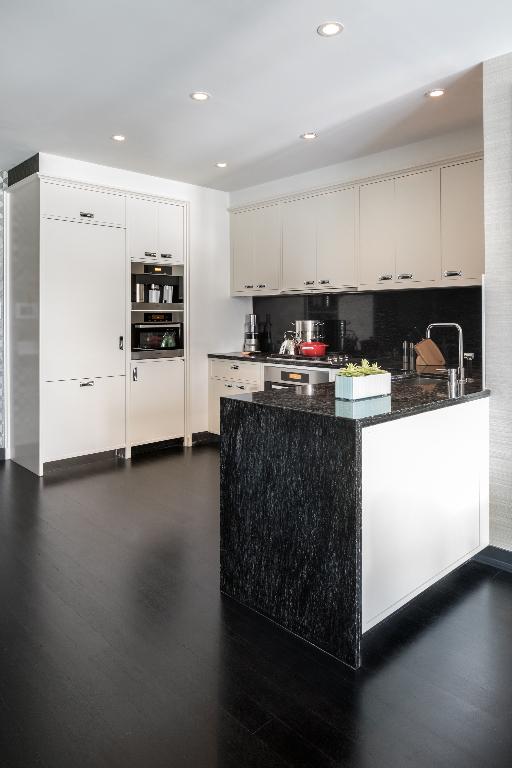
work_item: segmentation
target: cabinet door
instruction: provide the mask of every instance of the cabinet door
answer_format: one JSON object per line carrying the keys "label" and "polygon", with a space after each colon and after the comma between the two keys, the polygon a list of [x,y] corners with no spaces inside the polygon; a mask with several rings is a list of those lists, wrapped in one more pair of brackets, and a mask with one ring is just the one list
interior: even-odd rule
{"label": "cabinet door", "polygon": [[356,285],[355,242],[355,200],[356,190],[351,188],[319,196],[317,200],[317,286],[326,290]]}
{"label": "cabinet door", "polygon": [[46,181],[41,182],[41,200],[40,207],[42,215],[88,221],[95,223],[103,223],[121,226],[125,226],[125,199],[123,195],[79,187],[75,187],[65,184]]}
{"label": "cabinet door", "polygon": [[158,242],[157,257],[163,259],[167,259],[172,263],[183,263],[184,257],[184,210],[183,206],[159,202],[155,203],[158,213]]}
{"label": "cabinet door", "polygon": [[156,258],[158,250],[158,208],[155,202],[139,198],[127,198],[126,208],[127,236],[129,257],[131,261],[142,261],[149,258]]}
{"label": "cabinet door", "polygon": [[442,276],[444,280],[453,281],[464,279],[480,279],[485,270],[484,257],[484,211],[483,188],[483,160],[478,160],[441,168],[441,232]]}
{"label": "cabinet door", "polygon": [[316,198],[306,198],[283,203],[282,209],[283,285],[284,290],[298,290],[305,291],[314,290],[316,286]]}
{"label": "cabinet door", "polygon": [[392,179],[360,186],[360,249],[359,284],[364,285],[386,287],[392,287],[395,276],[395,253],[396,249],[395,218],[394,180]]}
{"label": "cabinet door", "polygon": [[184,436],[184,360],[180,358],[165,360],[132,361],[131,365],[129,441],[131,445],[140,445]]}
{"label": "cabinet door", "polygon": [[237,292],[252,293],[254,289],[255,284],[253,272],[252,223],[253,219],[253,212],[243,212],[231,214],[231,244],[232,266],[232,291]]}
{"label": "cabinet door", "polygon": [[241,381],[224,381],[210,378],[209,383],[208,427],[209,431],[214,434],[220,434],[220,398],[241,394],[259,391],[262,388],[257,384],[253,384]]}
{"label": "cabinet door", "polygon": [[281,258],[281,230],[279,205],[273,205],[260,208],[252,212],[252,257],[254,284],[255,290],[260,291],[277,290],[280,286]]}
{"label": "cabinet door", "polygon": [[122,229],[70,221],[41,219],[41,378],[46,381],[125,374],[124,342],[126,305],[125,260],[125,233]]}
{"label": "cabinet door", "polygon": [[125,376],[113,376],[108,377],[66,381],[43,382],[41,386],[41,454],[45,462],[121,448],[125,446]]}
{"label": "cabinet door", "polygon": [[396,227],[396,280],[403,285],[420,282],[428,283],[439,279],[441,259],[440,252],[440,186],[439,169],[434,169],[401,177],[395,179]]}

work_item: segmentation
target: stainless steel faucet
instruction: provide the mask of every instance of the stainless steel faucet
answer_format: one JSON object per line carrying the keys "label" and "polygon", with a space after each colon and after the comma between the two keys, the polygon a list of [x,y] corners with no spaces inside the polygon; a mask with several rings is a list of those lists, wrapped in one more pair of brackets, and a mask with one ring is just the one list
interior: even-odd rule
{"label": "stainless steel faucet", "polygon": [[431,338],[431,329],[440,327],[447,328],[455,328],[458,332],[458,354],[459,358],[458,377],[459,383],[463,383],[465,380],[464,363],[463,332],[461,326],[456,323],[433,323],[428,325],[426,332],[426,337],[427,339]]}

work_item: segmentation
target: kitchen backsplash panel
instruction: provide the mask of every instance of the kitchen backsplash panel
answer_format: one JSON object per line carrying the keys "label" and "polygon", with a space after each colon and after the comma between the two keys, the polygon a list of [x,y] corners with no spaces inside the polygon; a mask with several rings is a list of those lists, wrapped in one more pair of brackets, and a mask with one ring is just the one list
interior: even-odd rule
{"label": "kitchen backsplash panel", "polygon": [[[268,313],[271,320],[274,351],[278,351],[285,330],[297,319],[314,319],[326,321],[326,339],[330,351],[339,351],[339,321],[345,320],[347,327],[347,351],[351,354],[360,355],[374,359],[381,357],[392,357],[401,361],[402,353],[402,343],[404,339],[416,340],[424,335],[428,324],[434,322],[458,322],[463,328],[465,352],[475,352],[475,364],[479,367],[481,363],[482,345],[482,295],[480,286],[468,287],[382,291],[352,294],[325,294],[321,295],[254,297],[253,306],[259,322],[264,322]],[[436,330],[432,334],[449,363],[456,363],[458,354],[457,335],[454,331]]]}

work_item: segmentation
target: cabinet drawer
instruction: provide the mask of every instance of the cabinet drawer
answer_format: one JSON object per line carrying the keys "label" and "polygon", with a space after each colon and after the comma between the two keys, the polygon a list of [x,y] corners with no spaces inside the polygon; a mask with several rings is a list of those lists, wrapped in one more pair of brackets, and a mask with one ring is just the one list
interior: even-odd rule
{"label": "cabinet drawer", "polygon": [[208,431],[214,434],[220,434],[220,398],[259,391],[261,388],[259,383],[250,383],[239,380],[229,381],[210,378],[209,385],[208,410]]}
{"label": "cabinet drawer", "polygon": [[234,381],[259,383],[260,377],[260,363],[234,360],[218,359],[214,358],[210,360],[210,373],[211,377]]}
{"label": "cabinet drawer", "polygon": [[114,376],[110,377],[52,382],[44,382],[41,386],[41,453],[44,462],[57,460],[120,448],[125,445],[125,376]]}
{"label": "cabinet drawer", "polygon": [[41,186],[41,215],[70,219],[75,219],[92,223],[108,224],[125,227],[125,200],[124,196],[112,193],[57,184],[47,182],[43,182]]}

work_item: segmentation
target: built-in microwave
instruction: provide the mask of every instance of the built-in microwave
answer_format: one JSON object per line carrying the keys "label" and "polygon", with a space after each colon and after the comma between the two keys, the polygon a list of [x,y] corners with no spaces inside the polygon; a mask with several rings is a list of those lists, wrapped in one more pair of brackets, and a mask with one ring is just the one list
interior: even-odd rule
{"label": "built-in microwave", "polygon": [[132,332],[132,359],[139,359],[183,356],[183,323],[172,321],[172,313],[133,313],[131,326]]}

